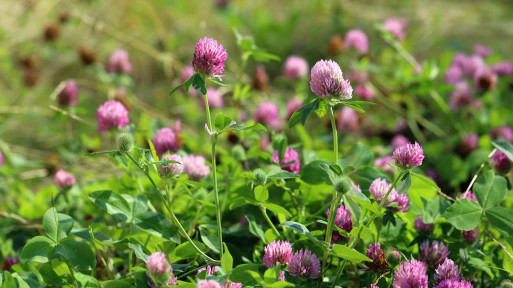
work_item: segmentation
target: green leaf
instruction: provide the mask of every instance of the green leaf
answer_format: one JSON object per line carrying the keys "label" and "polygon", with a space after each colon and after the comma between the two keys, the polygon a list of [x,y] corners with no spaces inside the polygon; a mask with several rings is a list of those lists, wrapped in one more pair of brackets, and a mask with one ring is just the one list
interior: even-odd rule
{"label": "green leaf", "polygon": [[210,233],[207,229],[201,228],[199,230],[202,242],[211,250],[215,252],[215,253],[219,253],[219,240],[217,236]]}
{"label": "green leaf", "polygon": [[288,217],[292,217],[292,214],[287,210],[283,207],[273,203],[260,203],[260,205],[275,213],[283,214],[284,215]]}
{"label": "green leaf", "polygon": [[128,243],[128,247],[134,251],[137,258],[138,258],[144,261],[145,262],[147,262],[148,256],[143,251],[141,245],[137,244]]}
{"label": "green leaf", "polygon": [[95,152],[84,154],[86,156],[91,156],[104,154],[108,154],[118,151],[116,150],[113,150],[109,151],[103,151]]}
{"label": "green leaf", "polygon": [[121,164],[126,167],[128,167],[128,161],[124,154],[118,151],[116,151],[114,155],[114,158]]}
{"label": "green leaf", "polygon": [[348,104],[364,105],[375,105],[377,104],[373,102],[361,101],[345,101],[341,103],[346,104],[350,103]]}
{"label": "green leaf", "polygon": [[511,160],[513,160],[513,146],[511,143],[501,140],[495,140],[497,141],[493,141],[492,143],[496,148],[504,153]]}
{"label": "green leaf", "polygon": [[72,229],[74,224],[74,220],[70,216],[56,212],[55,208],[50,208],[45,212],[43,219],[43,227],[47,236],[56,243],[68,236]]}
{"label": "green leaf", "polygon": [[180,243],[180,238],[177,229],[167,218],[160,214],[151,211],[147,211],[142,213],[136,217],[135,222],[138,227],[147,231],[154,235],[158,236],[165,239],[176,243]]}
{"label": "green leaf", "polygon": [[239,265],[232,270],[229,277],[229,280],[236,283],[241,283],[244,285],[253,281],[255,281],[252,276],[253,275],[248,272],[258,272],[259,268],[264,267],[266,267],[264,265],[260,264],[241,264],[243,265]]}
{"label": "green leaf", "polygon": [[476,227],[480,222],[483,211],[479,205],[473,201],[468,199],[461,199],[456,202],[446,210],[446,212],[444,216],[448,222],[455,226],[458,230],[471,230]]}
{"label": "green leaf", "polygon": [[250,126],[239,125],[239,124],[233,126],[225,130],[225,131],[229,132],[234,131],[243,131],[247,130],[252,131],[267,131],[265,127],[262,124],[258,123],[257,123]]}
{"label": "green leaf", "polygon": [[486,217],[494,227],[502,231],[509,236],[513,235],[513,210],[503,207],[491,207],[485,211]]}
{"label": "green leaf", "polygon": [[362,208],[364,208],[370,211],[379,215],[382,214],[377,209],[377,205],[376,203],[372,203],[366,196],[366,195],[359,191],[352,189],[353,190],[349,191],[346,195],[362,206]]}
{"label": "green leaf", "polygon": [[253,51],[252,55],[254,59],[260,62],[267,62],[271,60],[274,61],[280,61],[280,57],[276,55],[262,51],[261,49],[260,49]]}
{"label": "green leaf", "polygon": [[216,128],[220,131],[222,131],[229,126],[235,124],[235,123],[231,118],[227,116],[222,113],[218,113],[215,118],[214,123],[215,128]]}
{"label": "green leaf", "polygon": [[276,282],[278,274],[277,273],[276,269],[270,268],[266,270],[264,274],[264,281],[266,284],[270,284]]}
{"label": "green leaf", "polygon": [[223,258],[222,256],[221,263],[222,267],[225,274],[229,274],[232,270],[233,266],[233,258],[230,253],[225,243],[223,243],[224,249]]}
{"label": "green leaf", "polygon": [[129,203],[120,195],[112,191],[108,190],[102,190],[100,191],[96,191],[89,194],[89,199],[101,208],[114,217],[127,223],[132,222],[132,212]]}
{"label": "green leaf", "polygon": [[207,91],[206,90],[206,84],[203,78],[198,74],[194,74],[193,77],[192,84],[193,88],[199,92],[203,95],[206,95]]}
{"label": "green leaf", "polygon": [[153,156],[153,159],[158,161],[159,159],[153,144],[151,139],[148,139],[148,144],[150,148],[152,156]]}
{"label": "green leaf", "polygon": [[268,199],[269,195],[268,190],[263,186],[260,185],[254,188],[254,192],[255,200],[260,202],[264,202]]}
{"label": "green leaf", "polygon": [[265,234],[263,230],[260,225],[257,224],[253,215],[251,214],[247,214],[246,217],[248,221],[249,229],[250,232],[264,242],[265,242]]}
{"label": "green leaf", "polygon": [[285,164],[284,162],[283,164],[283,158],[286,151],[287,145],[288,147],[288,142],[286,137],[282,137],[281,141],[279,142],[278,151],[279,161],[280,165]]}
{"label": "green leaf", "polygon": [[295,111],[291,116],[289,120],[289,122],[288,127],[291,128],[293,127],[300,121],[302,113],[305,107],[306,106],[303,106]]}
{"label": "green leaf", "polygon": [[39,270],[39,272],[46,283],[53,286],[59,286],[61,287],[67,285],[67,284],[53,269],[49,263],[44,263]]}
{"label": "green leaf", "polygon": [[351,108],[356,111],[361,113],[365,113],[365,109],[364,111],[363,108],[361,108],[358,104],[354,104],[351,102],[343,102],[343,104],[350,108]]}
{"label": "green leaf", "polygon": [[422,204],[425,208],[423,216],[423,219],[424,223],[433,223],[437,219],[443,215],[447,209],[451,204],[450,202],[440,197],[436,197],[428,200],[422,200],[426,202]]}
{"label": "green leaf", "polygon": [[318,241],[303,224],[297,222],[291,221],[286,221],[278,225],[288,228],[293,230],[299,233],[307,236],[314,240]]}
{"label": "green leaf", "polygon": [[101,287],[104,288],[131,288],[132,286],[129,282],[121,280],[109,280],[111,281],[107,281],[103,282]]}
{"label": "green leaf", "polygon": [[193,82],[194,76],[197,74],[195,74],[193,75],[183,83],[174,88],[174,89],[170,91],[169,96],[173,94],[175,92],[180,88],[183,87],[186,92],[187,90],[188,92],[189,88]]}
{"label": "green leaf", "polygon": [[332,254],[343,259],[345,259],[352,262],[357,264],[363,262],[372,262],[372,260],[371,259],[355,250],[343,245],[337,244],[335,244],[332,249]]}
{"label": "green leaf", "polygon": [[299,175],[288,171],[282,170],[274,170],[270,171],[267,178],[270,179],[286,179],[297,178],[301,177]]}
{"label": "green leaf", "polygon": [[211,82],[212,82],[219,86],[225,87],[229,87],[229,86],[219,81],[214,78],[210,77],[208,80]]}
{"label": "green leaf", "polygon": [[309,104],[305,106],[302,107],[305,109],[302,109],[300,119],[303,126],[304,126],[305,123],[307,118],[309,117],[310,113],[318,109],[320,104],[320,98],[317,98]]}
{"label": "green leaf", "polygon": [[398,184],[397,190],[398,194],[403,194],[407,192],[411,186],[412,182],[411,179],[411,175],[409,171],[407,173],[402,176]]}
{"label": "green leaf", "polygon": [[68,259],[73,267],[80,271],[91,270],[96,267],[96,258],[94,254],[89,245],[83,242],[79,242],[74,240],[64,239],[56,248],[56,252],[62,256]]}
{"label": "green leaf", "polygon": [[474,185],[473,191],[478,201],[485,210],[492,207],[497,206],[503,199],[505,195],[507,189],[506,185],[506,181],[504,177],[496,176],[492,170],[490,170],[480,176]]}
{"label": "green leaf", "polygon": [[20,258],[22,262],[26,263],[34,261],[42,263],[45,263],[49,261],[49,255],[52,251],[54,247],[54,242],[48,238],[43,236],[36,236],[28,241],[27,244],[23,248],[21,253]]}

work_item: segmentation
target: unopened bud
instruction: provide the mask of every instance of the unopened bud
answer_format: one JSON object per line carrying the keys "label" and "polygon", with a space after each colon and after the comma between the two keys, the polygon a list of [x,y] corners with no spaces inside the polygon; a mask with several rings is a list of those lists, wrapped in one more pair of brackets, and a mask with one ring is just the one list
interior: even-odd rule
{"label": "unopened bud", "polygon": [[386,259],[392,268],[393,267],[399,264],[401,260],[401,256],[400,252],[396,249],[392,247],[391,247],[387,249],[386,254]]}
{"label": "unopened bud", "polygon": [[510,280],[503,280],[500,285],[499,288],[513,288],[513,282]]}
{"label": "unopened bud", "polygon": [[333,186],[334,186],[334,190],[339,193],[345,194],[346,193],[351,190],[351,184],[345,179],[338,179],[340,180],[336,180],[336,181]]}
{"label": "unopened bud", "polygon": [[231,152],[231,156],[238,161],[244,161],[246,157],[245,151],[243,147],[240,145],[236,145],[232,148]]}
{"label": "unopened bud", "polygon": [[267,174],[262,169],[258,168],[253,171],[253,173],[255,177],[257,182],[261,185],[265,185],[267,180]]}
{"label": "unopened bud", "polygon": [[135,141],[133,136],[132,134],[127,132],[123,132],[117,136],[117,150],[123,153],[129,153],[133,150]]}

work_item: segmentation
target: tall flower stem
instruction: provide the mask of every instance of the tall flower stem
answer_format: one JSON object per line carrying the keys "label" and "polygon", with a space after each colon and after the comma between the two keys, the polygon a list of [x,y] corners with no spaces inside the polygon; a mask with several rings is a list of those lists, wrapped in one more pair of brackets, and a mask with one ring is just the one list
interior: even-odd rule
{"label": "tall flower stem", "polygon": [[[217,234],[218,232],[219,245],[220,259],[224,258],[223,257],[223,247],[221,223],[221,217],[219,201],[219,197],[217,181],[216,164],[216,150],[217,134],[213,134],[211,137],[212,145],[211,143],[212,156],[213,174],[214,190],[216,210]],[[204,97],[208,124],[210,131],[213,131],[213,127],[209,108],[208,98],[205,92]]]}
{"label": "tall flower stem", "polygon": [[173,212],[171,208],[166,200],[162,194],[162,192],[158,186],[149,174],[149,171],[144,169],[129,153],[124,154],[143,172],[150,181],[154,187],[155,187],[160,198],[165,207],[172,218],[173,222],[178,228],[179,230],[196,251],[203,256],[208,263],[215,265],[220,265],[220,261],[213,259],[207,255],[196,246],[192,239],[188,236],[187,232],[183,227]]}
{"label": "tall flower stem", "polygon": [[[392,191],[403,176],[403,175],[408,172],[403,171],[395,178],[393,183],[388,190],[383,199],[378,206],[377,211],[381,211],[387,199]],[[343,271],[348,260],[344,260],[342,264],[343,265],[340,265],[338,270],[334,281],[331,287],[335,287],[335,286]],[[352,249],[359,243],[361,233],[363,229],[362,228],[363,225],[359,225],[358,230],[357,236],[348,247]],[[373,213],[373,214],[368,222],[366,226],[370,226],[372,222],[373,222],[377,215],[377,213]],[[362,218],[363,220],[363,216],[362,214]]]}
{"label": "tall flower stem", "polygon": [[[326,240],[328,249],[331,244],[333,228],[335,220],[336,213],[335,209],[336,209],[337,196],[337,192],[333,188],[333,194],[330,208],[325,240]],[[328,104],[328,112],[330,117],[332,129],[333,137],[333,143],[334,157],[333,161],[335,165],[338,164],[338,135],[332,106]],[[328,256],[328,252],[324,252],[323,259],[322,270],[322,274],[326,273],[326,265]]]}
{"label": "tall flower stem", "polygon": [[275,235],[279,237],[280,235],[279,231],[277,229],[270,219],[268,215],[267,214],[266,207],[260,205],[259,207],[266,220],[271,227],[273,232],[275,233]]}

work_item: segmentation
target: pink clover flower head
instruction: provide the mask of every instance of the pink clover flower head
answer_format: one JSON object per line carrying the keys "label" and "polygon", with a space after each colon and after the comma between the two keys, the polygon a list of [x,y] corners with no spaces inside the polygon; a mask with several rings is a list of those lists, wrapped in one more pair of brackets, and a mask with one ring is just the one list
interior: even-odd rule
{"label": "pink clover flower head", "polygon": [[269,244],[265,247],[264,252],[263,262],[267,267],[271,268],[275,266],[279,263],[284,264],[288,264],[292,256],[292,248],[290,242],[278,240],[279,241],[274,241]]}
{"label": "pink clover flower head", "polygon": [[393,288],[428,288],[428,277],[426,273],[426,268],[425,264],[419,261],[415,260],[408,260],[407,262],[401,263],[395,272],[392,285]]}
{"label": "pink clover flower head", "polygon": [[347,106],[344,106],[341,111],[337,122],[337,129],[342,132],[349,132],[354,131],[358,129],[360,124],[360,119],[357,111]]}
{"label": "pink clover flower head", "polygon": [[298,79],[303,77],[307,75],[308,74],[309,66],[307,62],[304,58],[298,56],[292,55],[294,56],[290,56],[286,59],[283,72],[285,77],[291,79]]}
{"label": "pink clover flower head", "polygon": [[446,71],[445,76],[445,80],[447,83],[454,84],[461,82],[463,78],[463,72],[460,66],[455,65],[451,65]]}
{"label": "pink clover flower head", "polygon": [[315,279],[319,277],[320,273],[320,262],[316,255],[306,248],[305,250],[301,249],[301,250],[295,252],[292,257],[289,263],[289,273],[294,276],[298,277]]}
{"label": "pink clover flower head", "polygon": [[445,259],[443,263],[439,265],[436,269],[436,273],[434,277],[435,280],[434,285],[437,285],[444,280],[449,279],[461,279],[461,274],[459,273],[458,266],[454,264],[454,263],[451,259],[447,258],[448,259]]}
{"label": "pink clover flower head", "polygon": [[[373,181],[369,187],[369,192],[373,195],[377,202],[382,202],[387,192],[390,188],[391,184],[387,183],[386,179],[385,179],[378,178]],[[386,200],[385,205],[387,206],[391,204],[396,201],[396,197],[399,196],[395,188],[394,187]]]}
{"label": "pink clover flower head", "polygon": [[394,163],[399,167],[403,169],[410,169],[421,165],[424,159],[423,150],[421,146],[416,142],[413,144],[409,143],[401,146],[396,149],[393,153]]}
{"label": "pink clover flower head", "polygon": [[128,126],[129,121],[128,112],[124,105],[117,101],[114,100],[106,102],[99,107],[97,111],[98,131],[101,133],[108,131],[110,129],[117,129],[122,128]]}
{"label": "pink clover flower head", "polygon": [[205,164],[205,158],[202,156],[189,155],[184,158],[183,157],[184,163],[184,170],[187,175],[189,175],[189,178],[195,181],[199,181],[199,180],[207,178],[210,172],[210,167]]}
{"label": "pink clover flower head", "polygon": [[65,170],[60,169],[55,175],[54,181],[55,183],[58,187],[63,189],[70,188],[76,184],[76,180],[74,176],[70,173],[65,171]]}
{"label": "pink clover flower head", "polygon": [[[351,213],[342,203],[337,210],[337,214],[335,216],[334,224],[339,228],[349,233],[351,232],[353,224],[352,223],[351,217]],[[347,240],[347,237],[343,237],[338,231],[333,231],[332,234],[332,243],[335,243],[340,240],[344,241]],[[330,213],[329,208],[327,211],[327,219],[329,219]]]}
{"label": "pink clover flower head", "polygon": [[221,285],[221,288],[242,288],[242,283],[238,283],[226,281],[226,282]]}
{"label": "pink clover flower head", "polygon": [[461,195],[460,195],[459,199],[468,199],[477,203],[478,203],[476,198],[472,191],[467,191],[469,192],[464,193]]}
{"label": "pink clover flower head", "polygon": [[160,166],[160,173],[163,177],[167,178],[172,177],[178,175],[183,172],[184,168],[184,161],[182,157],[178,155],[174,154],[172,155],[164,155],[164,157],[161,161],[168,161],[173,160],[178,162],[180,163],[165,163]]}
{"label": "pink clover flower head", "polygon": [[331,60],[319,60],[314,66],[311,71],[311,76],[310,85],[311,89],[318,97],[325,98],[333,97],[347,100],[352,98],[352,88],[348,80],[345,80],[342,76],[342,71],[337,63]]}
{"label": "pink clover flower head", "polygon": [[376,158],[373,162],[373,166],[375,166],[379,168],[383,171],[387,173],[393,174],[395,172],[394,168],[389,165],[388,163],[393,164],[393,157],[389,155],[380,158]]}
{"label": "pink clover flower head", "polygon": [[3,165],[4,161],[4,157],[2,152],[0,150],[0,166]]}
{"label": "pink clover flower head", "polygon": [[414,227],[416,231],[420,234],[430,234],[433,230],[434,226],[433,223],[424,223],[422,215],[419,215],[414,222]]}
{"label": "pink clover flower head", "polygon": [[394,150],[401,146],[409,143],[408,137],[407,139],[404,135],[398,134],[391,139],[390,145]]}
{"label": "pink clover flower head", "polygon": [[217,281],[213,280],[201,280],[197,283],[196,288],[221,288],[221,286]]}
{"label": "pink clover flower head", "polygon": [[497,139],[501,139],[509,142],[513,142],[513,129],[509,126],[504,125],[504,126],[497,127],[492,130],[490,137],[495,140]]}
{"label": "pink clover flower head", "polygon": [[471,152],[477,149],[479,139],[479,135],[476,133],[472,133],[465,135],[462,137],[462,141],[460,145],[460,150],[462,150],[463,154],[467,155]]}
{"label": "pink clover flower head", "polygon": [[60,106],[66,106],[64,107],[70,106],[74,107],[78,106],[78,87],[75,81],[71,80],[67,80],[65,85],[61,92],[59,93],[58,98],[58,102]]}
{"label": "pink clover flower head", "polygon": [[275,150],[272,156],[272,158],[276,165],[280,165],[282,169],[290,172],[298,174],[299,173],[301,169],[299,156],[296,150],[287,146],[281,163],[280,164],[279,158],[279,154],[278,150]]}
{"label": "pink clover flower head", "polygon": [[[174,276],[172,268],[170,264],[169,271],[169,278],[165,284],[164,287],[175,286],[177,286],[177,278]],[[148,277],[148,281],[147,283],[150,288],[154,288],[155,287],[155,283],[152,278],[149,272],[146,272],[146,273]],[[161,283],[157,281],[159,284]]]}
{"label": "pink clover flower head", "polygon": [[380,246],[380,242],[375,242],[377,243],[371,244],[367,250],[367,257],[373,260],[371,261],[373,262],[365,262],[365,264],[369,269],[370,270],[378,274],[382,274],[388,270],[388,264],[386,260],[386,256]]}
{"label": "pink clover flower head", "polygon": [[460,280],[456,278],[450,278],[452,279],[448,279],[444,280],[434,287],[435,288],[473,288],[473,285],[469,282],[465,280]]}
{"label": "pink clover flower head", "polygon": [[398,210],[397,211],[402,213],[407,212],[409,211],[410,201],[409,197],[407,193],[402,193],[404,194],[399,194],[395,197],[395,201],[397,205],[397,207],[393,207],[394,210]]}
{"label": "pink clover flower head", "polygon": [[450,253],[447,246],[441,241],[434,240],[430,246],[429,240],[425,240],[420,246],[420,255],[419,260],[425,263],[430,267],[435,269],[439,265],[443,263]]}
{"label": "pink clover flower head", "polygon": [[456,84],[455,83],[455,88],[456,88],[451,94],[449,101],[449,106],[451,110],[456,111],[457,111],[468,105],[472,104],[473,100],[473,97],[471,93],[470,87],[467,82],[463,81]]}
{"label": "pink clover flower head", "polygon": [[477,55],[482,56],[480,57],[486,58],[490,56],[491,54],[491,49],[488,47],[482,44],[475,44],[473,48],[473,52]]}
{"label": "pink clover flower head", "polygon": [[474,84],[476,88],[477,89],[483,91],[491,91],[495,90],[497,84],[498,78],[497,74],[495,72],[491,67],[483,66],[475,70],[473,77]]}
{"label": "pink clover flower head", "polygon": [[479,231],[477,227],[473,229],[466,231],[462,231],[462,240],[467,243],[472,245],[473,244],[478,240],[479,235]]}
{"label": "pink clover flower head", "polygon": [[213,275],[218,271],[216,266],[207,266],[202,268],[197,271],[196,278],[202,271],[206,271],[206,275]]}
{"label": "pink clover flower head", "polygon": [[347,32],[344,39],[344,45],[349,48],[351,47],[354,48],[359,51],[360,54],[367,54],[369,49],[369,42],[367,36],[362,30],[358,29],[352,29]]}
{"label": "pink clover flower head", "polygon": [[254,121],[257,123],[262,123],[271,126],[274,130],[278,131],[281,129],[281,125],[279,115],[279,108],[277,104],[271,101],[264,101],[258,105],[257,109],[254,116]]}
{"label": "pink clover flower head", "polygon": [[174,153],[178,151],[179,147],[176,135],[172,128],[162,128],[157,130],[155,135],[153,139],[153,144],[157,154],[160,158],[164,153],[169,152]]}
{"label": "pink clover flower head", "polygon": [[2,267],[2,271],[10,271],[11,267],[17,264],[20,264],[21,262],[20,260],[14,257],[9,256],[7,257],[6,257],[3,263]]}
{"label": "pink clover flower head", "polygon": [[[223,97],[219,90],[208,86],[207,91],[207,96],[208,102],[210,107],[218,108],[222,108],[224,106]],[[201,97],[201,101],[202,107],[205,107],[205,104],[204,97]]]}
{"label": "pink clover flower head", "polygon": [[195,51],[193,57],[192,65],[195,71],[198,73],[210,76],[211,77],[222,77],[221,73],[224,71],[225,66],[225,62],[228,54],[221,44],[220,44],[214,39],[205,37],[205,38],[199,40],[195,47]]}
{"label": "pink clover flower head", "polygon": [[391,33],[394,37],[395,38],[400,41],[404,40],[406,38],[406,34],[404,30],[409,25],[409,21],[407,19],[397,18],[387,18],[383,23],[385,30]]}
{"label": "pink clover flower head", "polygon": [[159,279],[162,279],[167,272],[168,274],[170,265],[168,261],[167,260],[165,253],[161,252],[153,252],[148,258],[146,262],[146,263],[149,273],[153,281],[159,282]]}
{"label": "pink clover flower head", "polygon": [[512,74],[513,72],[513,63],[510,61],[501,61],[503,62],[498,62],[492,65],[492,67],[496,74],[500,75],[501,76],[508,76]]}
{"label": "pink clover flower head", "polygon": [[132,65],[129,60],[129,54],[126,50],[118,49],[113,52],[110,56],[106,69],[108,73],[122,73],[127,74],[131,72],[132,70]]}
{"label": "pink clover flower head", "polygon": [[285,276],[284,271],[280,271],[277,278],[278,281],[286,281],[286,280]]}
{"label": "pink clover flower head", "polygon": [[513,165],[513,163],[506,154],[501,151],[496,151],[493,155],[491,159],[491,162],[497,172],[502,175],[508,174]]}
{"label": "pink clover flower head", "polygon": [[295,111],[299,109],[303,106],[303,102],[301,100],[294,98],[292,99],[290,99],[286,102],[287,114],[286,120],[288,121]]}
{"label": "pink clover flower head", "polygon": [[358,84],[355,88],[354,90],[354,94],[359,97],[366,101],[370,101],[374,99],[375,94],[374,94],[373,90],[362,84]]}

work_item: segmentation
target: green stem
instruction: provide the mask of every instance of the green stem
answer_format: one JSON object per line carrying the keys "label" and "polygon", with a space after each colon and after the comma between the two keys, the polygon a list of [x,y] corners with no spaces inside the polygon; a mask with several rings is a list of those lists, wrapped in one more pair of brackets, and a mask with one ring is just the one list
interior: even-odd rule
{"label": "green stem", "polygon": [[[385,195],[385,196],[378,206],[377,211],[380,211],[383,207],[392,190],[394,189],[398,182],[403,176],[403,175],[408,172],[401,172],[394,180],[393,184],[390,187]],[[336,277],[331,287],[333,288],[340,277],[344,269],[347,262],[347,260],[344,260],[342,264],[339,268],[337,272]],[[352,242],[349,246],[351,249],[355,247],[359,241],[362,230],[362,225],[358,226],[358,231],[357,236]],[[375,219],[377,214],[373,213],[372,217],[370,219],[367,224],[370,226],[370,225],[374,220]],[[363,216],[362,214],[362,218],[363,220]]]}
{"label": "green stem", "polygon": [[173,212],[167,201],[164,198],[160,189],[149,174],[149,172],[144,170],[136,160],[128,153],[125,153],[128,157],[146,176],[157,190],[157,194],[158,194],[162,202],[171,216],[174,224],[178,227],[179,230],[183,235],[191,244],[195,250],[203,256],[209,263],[217,266],[221,264],[220,261],[213,259],[207,255],[197,247],[193,241],[189,236]]}
{"label": "green stem", "polygon": [[[129,274],[132,270],[133,262],[133,250],[131,249],[129,249]],[[133,231],[133,227],[134,223],[133,222],[134,218],[133,217],[130,223],[130,231],[129,229],[130,241],[128,242],[131,242],[132,238]],[[94,243],[93,244],[94,246]],[[100,256],[101,258],[101,255]]]}
{"label": "green stem", "polygon": [[334,164],[337,165],[338,163],[338,136],[336,124],[333,111],[333,107],[330,105],[328,105],[328,110],[330,117],[332,129],[333,136],[333,140],[334,160]]}
{"label": "green stem", "polygon": [[272,222],[268,216],[266,211],[266,207],[262,206],[259,206],[260,209],[264,216],[264,217],[268,223],[271,227],[276,236],[280,236],[279,232]]}
{"label": "green stem", "polygon": [[[223,257],[223,248],[221,218],[220,208],[219,201],[219,197],[217,181],[216,164],[216,150],[217,134],[213,134],[211,137],[212,144],[211,146],[212,154],[213,176],[214,187],[214,191],[216,210],[216,217],[218,237],[219,241],[219,245],[220,259],[224,258]],[[205,92],[204,98],[208,123],[210,131],[214,133],[209,107],[208,98]]]}

